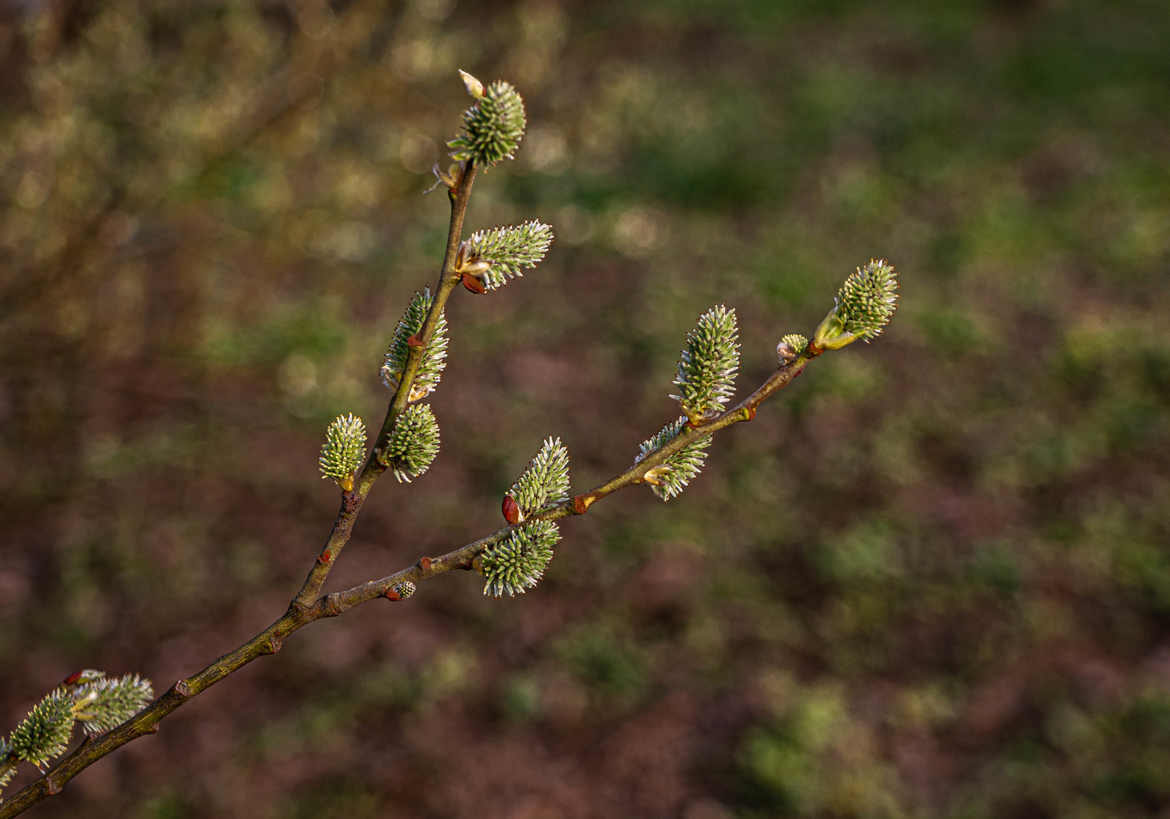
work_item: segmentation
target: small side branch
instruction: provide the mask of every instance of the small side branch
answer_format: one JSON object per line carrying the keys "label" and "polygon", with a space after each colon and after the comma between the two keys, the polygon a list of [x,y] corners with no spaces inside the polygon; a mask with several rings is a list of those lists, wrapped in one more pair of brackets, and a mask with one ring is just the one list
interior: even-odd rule
{"label": "small side branch", "polygon": [[453,289],[460,279],[454,273],[454,261],[460,243],[464,220],[476,174],[476,164],[472,161],[466,161],[449,192],[451,211],[446,248],[440,271],[436,294],[416,343],[411,345],[408,360],[389,405],[381,428],[352,490],[343,494],[342,503],[331,532],[321,552],[327,559],[318,559],[310,569],[302,586],[292,601],[292,607],[304,610],[312,606],[317,600],[332,568],[350,538],[361,509],[374,484],[388,467],[377,458],[377,453],[385,447],[398,417],[405,411],[424,351],[433,334]]}

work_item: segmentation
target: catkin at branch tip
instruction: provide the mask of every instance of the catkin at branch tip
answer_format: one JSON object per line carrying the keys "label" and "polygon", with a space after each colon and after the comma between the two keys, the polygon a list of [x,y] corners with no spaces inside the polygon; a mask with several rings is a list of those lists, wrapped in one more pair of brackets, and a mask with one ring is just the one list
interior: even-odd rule
{"label": "catkin at branch tip", "polygon": [[871,259],[868,263],[860,267],[848,277],[838,292],[836,299],[839,316],[847,332],[867,341],[879,335],[892,318],[896,309],[898,281],[895,268],[883,259]]}
{"label": "catkin at branch tip", "polygon": [[[526,128],[526,116],[522,98],[512,85],[503,81],[495,81],[482,90],[482,95],[477,102],[465,111],[463,117],[463,133],[448,142],[453,158],[458,161],[472,160],[481,165],[492,166],[505,159],[511,159],[518,148]],[[472,85],[464,79],[470,90]]]}

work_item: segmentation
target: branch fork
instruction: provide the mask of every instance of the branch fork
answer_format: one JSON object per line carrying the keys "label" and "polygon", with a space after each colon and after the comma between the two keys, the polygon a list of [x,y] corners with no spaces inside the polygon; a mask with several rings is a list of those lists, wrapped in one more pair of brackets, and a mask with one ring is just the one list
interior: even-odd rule
{"label": "branch fork", "polygon": [[[632,466],[586,493],[570,494],[568,453],[559,438],[549,437],[502,499],[501,510],[507,526],[440,556],[420,556],[415,563],[392,574],[325,595],[322,591],[332,568],[340,558],[374,482],[389,468],[401,481],[422,474],[438,450],[438,430],[428,405],[418,403],[436,387],[446,353],[445,306],[457,284],[478,295],[497,289],[541,261],[552,239],[552,229],[538,221],[480,231],[462,239],[464,219],[477,173],[513,155],[523,135],[526,117],[520,95],[507,83],[484,84],[462,71],[461,75],[474,104],[464,114],[464,132],[448,144],[457,163],[444,172],[434,167],[435,178],[447,188],[451,207],[447,241],[433,296],[426,289],[412,301],[383,367],[382,378],[393,393],[372,446],[367,448],[365,424],[353,415],[339,416],[329,428],[319,463],[323,476],[334,480],[341,490],[341,504],[329,535],[285,613],[257,635],[188,678],[178,680],[157,700],[71,751],[39,779],[0,804],[0,819],[14,816],[60,789],[84,768],[136,738],[156,731],[166,715],[257,658],[277,654],[288,636],[318,619],[337,616],[372,599],[400,602],[414,595],[417,583],[453,569],[475,569],[485,576],[485,595],[517,595],[537,585],[560,538],[556,520],[586,513],[594,503],[627,486],[646,484],[663,500],[672,500],[699,473],[714,435],[733,424],[754,419],[759,405],[797,378],[813,358],[856,341],[875,338],[894,313],[897,282],[892,265],[873,259],[848,278],[811,341],[795,333],[783,337],[776,350],[779,367],[749,395],[729,409],[740,357],[735,311],[720,304],[705,312],[687,338],[674,381],[682,414],[644,442]],[[88,714],[102,694],[93,688],[68,710],[71,718]],[[69,676],[59,690],[65,696],[94,684],[83,670]],[[0,754],[0,787],[14,764],[12,750]]]}

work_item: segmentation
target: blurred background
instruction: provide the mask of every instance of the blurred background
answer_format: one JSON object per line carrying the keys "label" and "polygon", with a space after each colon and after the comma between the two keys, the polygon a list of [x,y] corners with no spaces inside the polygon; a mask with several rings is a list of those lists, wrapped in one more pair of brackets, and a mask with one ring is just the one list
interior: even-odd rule
{"label": "blurred background", "polygon": [[874,255],[890,258],[903,274],[901,310],[882,339],[819,359],[795,385],[716,440],[706,472],[672,504],[630,489],[571,522],[544,584],[518,600],[484,599],[479,577],[458,572],[425,584],[408,604],[371,604],[296,634],[278,656],[246,667],[34,809],[42,817],[686,817],[1170,817],[1170,158],[1170,17],[1161,3],[1072,0],[906,3],[653,0],[649,2],[192,2],[4,0],[0,21],[0,723],[7,731],[55,683],[83,666],[148,675],[161,692],[279,617],[328,534],[338,496],[315,468],[325,423],[350,410],[377,427],[388,399],[376,371],[409,295],[434,279],[448,221],[444,194],[422,195],[468,100],[455,69],[512,81],[526,97],[531,128],[517,157],[479,178],[467,229],[542,217],[559,238],[539,270],[488,298],[454,294],[450,367],[433,401],[445,445],[433,469],[410,486],[380,481],[329,586],[338,589],[461,545],[501,526],[499,498],[547,434],[562,436],[573,455],[574,487],[583,491],[630,465],[639,443],[678,413],[667,395],[684,334],[713,302],[738,309],[744,349],[741,395],[767,377],[782,333],[813,330],[845,275]]}

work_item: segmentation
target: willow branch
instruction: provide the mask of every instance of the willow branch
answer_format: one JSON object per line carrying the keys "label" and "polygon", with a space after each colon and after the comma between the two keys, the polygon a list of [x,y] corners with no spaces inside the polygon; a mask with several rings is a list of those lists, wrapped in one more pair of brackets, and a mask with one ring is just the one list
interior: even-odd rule
{"label": "willow branch", "polygon": [[446,303],[459,278],[454,272],[454,261],[461,238],[464,220],[476,174],[476,165],[468,160],[448,192],[451,206],[448,235],[436,292],[416,345],[411,346],[407,362],[387,411],[379,433],[352,490],[343,491],[340,507],[330,534],[302,586],[290,604],[292,608],[307,609],[315,603],[334,563],[349,540],[362,506],[375,482],[387,468],[378,457],[378,453],[386,444],[396,420],[405,408],[424,352],[434,332]]}
{"label": "willow branch", "polygon": [[[778,368],[755,390],[734,407],[700,425],[685,428],[674,440],[603,484],[569,500],[549,507],[529,519],[556,520],[585,513],[593,503],[623,488],[644,483],[646,474],[669,459],[672,455],[698,439],[710,436],[736,423],[753,420],[760,404],[791,383],[805,368],[810,360],[820,355],[822,351],[809,344],[809,349],[793,361]],[[386,595],[397,585],[406,581],[417,583],[453,569],[472,570],[476,557],[486,549],[504,540],[520,524],[503,527],[486,536],[439,556],[423,556],[413,565],[387,576],[327,595],[331,608],[341,613],[361,604]]]}
{"label": "willow branch", "polygon": [[[81,745],[36,781],[0,803],[0,819],[16,816],[46,797],[60,792],[67,782],[91,764],[136,738],[157,732],[161,721],[176,709],[257,658],[277,653],[288,636],[319,619],[337,616],[361,604],[392,595],[394,587],[406,581],[417,583],[455,569],[473,569],[475,558],[487,548],[503,540],[516,526],[507,526],[438,557],[420,557],[416,563],[387,576],[323,596],[316,596],[328,573],[320,558],[306,581],[306,589],[314,582],[311,603],[297,605],[305,587],[284,615],[259,634],[190,677],[177,681],[157,700],[126,723],[104,735]],[[684,429],[674,440],[598,487],[533,515],[551,521],[585,513],[593,503],[621,489],[645,482],[645,474],[693,441],[714,434],[734,424],[753,419],[760,404],[791,383],[821,351],[811,344],[804,354],[773,372],[757,389],[732,408],[707,421]],[[475,170],[469,165],[460,177],[460,185],[452,191],[452,219],[447,253],[440,276],[441,299],[437,297],[422,334],[433,331],[438,312],[457,280],[450,268],[462,223]],[[344,493],[342,508],[325,549],[344,546],[368,490],[385,468],[378,463],[374,448],[353,491]],[[418,348],[411,353],[415,368],[408,366],[390,407],[378,441],[382,444],[404,402],[417,365]]]}
{"label": "willow branch", "polygon": [[55,765],[42,777],[0,803],[0,819],[16,816],[46,797],[59,793],[67,782],[87,767],[123,745],[139,737],[157,732],[162,719],[208,688],[259,657],[277,653],[285,637],[317,619],[338,614],[324,597],[312,607],[300,610],[292,608],[266,629],[230,653],[226,654],[192,676],[177,681],[159,698],[124,724],[101,736],[85,742]]}
{"label": "willow branch", "polygon": [[473,161],[467,161],[449,189],[451,209],[447,243],[439,275],[437,292],[420,334],[420,344],[411,348],[406,365],[376,441],[352,490],[343,492],[340,507],[328,539],[285,615],[247,642],[190,677],[177,681],[165,694],[126,723],[95,740],[85,742],[36,781],[0,803],[0,819],[15,816],[46,797],[58,793],[68,781],[85,768],[130,741],[157,731],[161,720],[195,696],[257,658],[278,652],[285,638],[314,620],[341,614],[336,595],[319,596],[333,564],[348,541],[363,504],[377,478],[387,469],[376,457],[405,407],[424,351],[436,327],[446,303],[459,278],[454,272],[454,262],[477,169]]}

